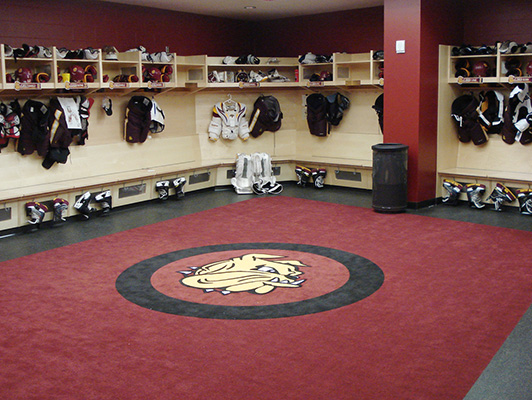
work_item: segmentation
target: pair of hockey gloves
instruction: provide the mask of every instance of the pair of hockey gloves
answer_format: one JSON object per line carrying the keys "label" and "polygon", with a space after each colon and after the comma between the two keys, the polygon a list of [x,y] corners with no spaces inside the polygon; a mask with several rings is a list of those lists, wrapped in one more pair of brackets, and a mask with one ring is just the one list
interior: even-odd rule
{"label": "pair of hockey gloves", "polygon": [[311,169],[307,167],[297,165],[295,170],[298,180],[297,184],[301,186],[301,187],[305,187],[310,184],[312,178],[314,185],[314,187],[320,189],[324,187],[324,183],[327,173],[326,169],[321,168],[317,169]]}
{"label": "pair of hockey gloves", "polygon": [[[477,183],[472,183],[463,185],[451,179],[444,179],[443,185],[447,192],[442,199],[443,203],[451,205],[457,205],[460,193],[465,189],[468,199],[469,204],[471,208],[480,209],[484,208],[486,204],[482,202],[482,196],[485,192],[487,186]],[[493,201],[495,211],[502,211],[502,205],[506,202],[510,203],[516,200],[516,196],[505,186],[498,182],[492,192],[487,199]],[[517,190],[518,198],[520,198],[520,209],[522,213],[528,207],[532,213],[532,190]]]}
{"label": "pair of hockey gloves", "polygon": [[29,223],[38,227],[39,227],[43,220],[47,211],[48,213],[48,207],[44,204],[37,202],[29,202],[25,204],[26,215],[29,219]]}
{"label": "pair of hockey gloves", "polygon": [[173,180],[165,180],[156,182],[155,188],[158,193],[160,200],[167,200],[170,196],[170,188],[175,188],[176,193],[175,194],[177,199],[184,197],[184,186],[186,182],[186,178],[182,177],[179,177]]}
{"label": "pair of hockey gloves", "polygon": [[[96,211],[96,209],[90,206],[91,201],[93,198],[92,194],[88,191],[81,195],[78,199],[74,205],[74,208],[83,215],[86,219],[90,219],[90,214]],[[107,190],[100,193],[94,196],[94,201],[100,204],[102,210],[104,215],[108,215],[112,207],[112,198],[111,191]]]}

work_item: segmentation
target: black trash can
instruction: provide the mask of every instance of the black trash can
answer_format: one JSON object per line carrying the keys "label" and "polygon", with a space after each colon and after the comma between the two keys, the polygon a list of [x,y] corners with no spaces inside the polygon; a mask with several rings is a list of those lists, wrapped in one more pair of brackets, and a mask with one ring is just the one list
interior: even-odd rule
{"label": "black trash can", "polygon": [[403,144],[393,143],[385,143],[372,146],[373,154],[373,171],[372,206],[376,212],[391,213],[404,212],[407,207],[407,175],[408,153],[408,146]]}

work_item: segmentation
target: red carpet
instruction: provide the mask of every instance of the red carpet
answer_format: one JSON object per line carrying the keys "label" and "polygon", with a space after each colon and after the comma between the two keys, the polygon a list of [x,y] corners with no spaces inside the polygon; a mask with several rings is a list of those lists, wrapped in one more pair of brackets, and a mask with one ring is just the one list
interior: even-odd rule
{"label": "red carpet", "polygon": [[[532,272],[527,261],[532,258],[531,233],[404,214],[379,214],[367,209],[282,197],[259,198],[1,263],[2,278],[0,398],[7,399],[269,399],[446,400],[463,398],[532,301]],[[271,256],[289,254],[283,267],[294,270],[289,261],[300,261],[296,285],[275,280],[256,286],[272,292],[266,294],[206,292],[180,284],[184,271],[235,256],[223,245],[251,243],[248,247]],[[165,306],[159,312],[139,305],[119,288],[125,283],[126,289],[149,286],[132,294],[151,305],[154,292]],[[368,284],[358,272],[365,268],[375,276]],[[266,273],[264,268],[253,275],[253,284]],[[350,255],[361,262],[350,269],[343,266],[352,262]],[[184,316],[179,313],[202,312],[207,307],[206,315]],[[153,274],[142,277],[143,267],[153,268]],[[169,312],[178,298],[177,313]]]}

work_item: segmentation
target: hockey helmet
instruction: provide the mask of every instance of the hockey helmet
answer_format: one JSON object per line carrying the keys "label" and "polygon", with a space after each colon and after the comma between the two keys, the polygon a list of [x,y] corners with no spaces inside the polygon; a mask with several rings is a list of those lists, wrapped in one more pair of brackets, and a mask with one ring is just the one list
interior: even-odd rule
{"label": "hockey helmet", "polygon": [[20,67],[22,68],[18,68],[15,72],[15,79],[18,81],[23,83],[32,81],[32,72],[29,68],[25,67]]}
{"label": "hockey helmet", "polygon": [[145,78],[145,81],[159,82],[161,79],[162,74],[160,69],[156,67],[147,67],[146,70],[144,78]]}
{"label": "hockey helmet", "polygon": [[83,82],[85,72],[84,68],[78,65],[73,65],[69,67],[69,70],[71,82]]}
{"label": "hockey helmet", "polygon": [[485,77],[489,75],[489,66],[487,62],[483,61],[478,61],[473,64],[472,71],[472,75],[478,77]]}

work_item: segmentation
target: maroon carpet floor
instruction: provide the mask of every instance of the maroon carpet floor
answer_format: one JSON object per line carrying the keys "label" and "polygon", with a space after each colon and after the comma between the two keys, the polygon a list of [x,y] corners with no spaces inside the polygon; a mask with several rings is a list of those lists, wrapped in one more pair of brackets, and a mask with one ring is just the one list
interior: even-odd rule
{"label": "maroon carpet floor", "polygon": [[[441,400],[462,399],[532,302],[532,272],[527,261],[532,257],[531,233],[406,214],[380,214],[368,209],[283,197],[270,197],[251,200],[1,263],[2,282],[0,298],[1,354],[0,399],[274,399]],[[279,285],[266,294],[206,292],[182,285],[183,271],[234,256],[236,252],[215,246],[258,243],[256,254],[285,255],[306,265],[298,268],[305,281],[292,288]],[[203,305],[219,307],[221,315],[184,316],[139,305],[117,290],[117,282],[135,266],[153,268],[155,259],[159,264],[147,281],[163,300],[179,300],[183,311],[202,309]],[[319,309],[321,300],[335,302],[326,298],[353,279],[364,290],[364,277],[353,277],[338,258],[329,255],[338,253],[358,256],[378,267],[385,279],[359,301]],[[214,255],[200,250],[187,259],[161,256],[212,245]],[[224,307],[247,310],[246,318],[233,319],[223,314]],[[290,316],[267,315],[288,304]],[[267,249],[268,243],[296,245],[292,248]],[[146,285],[132,275],[125,284]],[[313,254],[310,249],[326,249]],[[254,309],[261,310],[254,319]]]}

